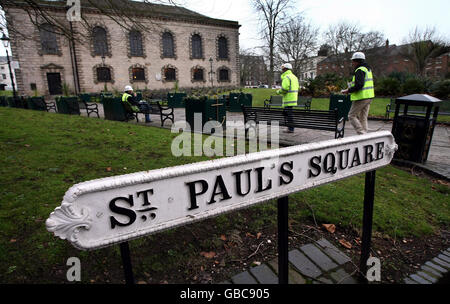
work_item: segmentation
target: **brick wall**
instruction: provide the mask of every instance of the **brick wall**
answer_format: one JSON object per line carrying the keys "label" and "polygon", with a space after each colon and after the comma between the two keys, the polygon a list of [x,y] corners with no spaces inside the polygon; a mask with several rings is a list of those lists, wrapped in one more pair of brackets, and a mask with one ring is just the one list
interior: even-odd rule
{"label": "brick wall", "polygon": [[[197,23],[188,23],[145,19],[141,21],[151,30],[142,33],[145,57],[129,57],[128,32],[108,17],[96,14],[85,14],[84,18],[91,20],[92,24],[104,27],[107,31],[110,54],[106,55],[105,64],[112,69],[113,83],[107,83],[108,89],[122,91],[125,86],[131,84],[134,88],[145,89],[173,89],[176,83],[157,79],[157,75],[162,73],[162,68],[169,65],[176,68],[179,88],[212,86],[209,78],[210,66],[209,58],[213,58],[214,86],[239,86],[239,34],[238,27],[229,27]],[[25,12],[19,9],[12,8],[8,9],[7,18],[15,26],[20,23],[21,31],[25,31],[31,34],[31,39],[21,39],[11,34],[11,44],[14,60],[18,60],[20,65],[18,84],[20,94],[33,95],[30,84],[35,83],[40,95],[48,95],[49,91],[46,76],[46,72],[59,72],[63,82],[67,83],[72,90],[74,89],[74,75],[70,53],[69,42],[65,37],[58,37],[59,55],[46,55],[40,54],[40,44],[39,31],[30,21]],[[100,92],[104,87],[104,82],[96,82],[96,75],[94,67],[102,65],[102,60],[100,56],[94,56],[89,31],[77,23],[73,23],[74,31],[80,33],[79,38],[82,42],[75,42],[75,52],[78,63],[78,72],[81,91],[88,92]],[[176,58],[161,58],[161,39],[162,31],[170,31],[174,37],[176,52]],[[202,59],[191,59],[190,40],[193,33],[201,34],[204,53]],[[229,58],[225,60],[218,59],[217,52],[217,41],[219,36],[227,37]],[[146,82],[132,82],[130,72],[131,66],[138,66],[146,69]],[[193,67],[204,67],[204,82],[193,82],[191,72]],[[218,82],[218,67],[228,68],[230,72],[230,82]],[[63,18],[66,14],[54,11]]]}

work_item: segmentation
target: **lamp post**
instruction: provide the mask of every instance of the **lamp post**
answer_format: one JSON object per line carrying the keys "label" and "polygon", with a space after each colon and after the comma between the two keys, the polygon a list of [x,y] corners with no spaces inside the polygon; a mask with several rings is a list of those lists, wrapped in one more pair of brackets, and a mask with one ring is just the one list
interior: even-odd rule
{"label": "lamp post", "polygon": [[7,56],[7,60],[10,74],[11,82],[13,90],[13,94],[15,100],[16,98],[16,93],[14,79],[11,67],[11,64],[8,49],[10,41],[9,37],[6,36],[4,32],[3,35],[1,39],[6,51]]}
{"label": "lamp post", "polygon": [[210,64],[210,70],[209,74],[210,74],[211,87],[213,87],[213,74],[216,74],[213,71],[213,60],[211,56],[209,60]]}

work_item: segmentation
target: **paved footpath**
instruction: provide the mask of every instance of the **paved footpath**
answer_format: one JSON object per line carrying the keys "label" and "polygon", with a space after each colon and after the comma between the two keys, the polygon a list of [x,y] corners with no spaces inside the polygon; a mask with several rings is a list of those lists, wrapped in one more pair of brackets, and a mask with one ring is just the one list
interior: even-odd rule
{"label": "paved footpath", "polygon": [[[324,238],[315,242],[304,245],[297,249],[294,249],[289,252],[289,284],[357,284],[356,275],[359,269],[352,262],[350,258]],[[248,270],[235,275],[229,280],[222,282],[222,284],[278,284],[278,259],[276,258],[267,263],[252,267]],[[351,274],[343,268],[352,269]]]}
{"label": "paved footpath", "polygon": [[[303,284],[307,283],[320,284],[357,284],[358,267],[341,251],[325,239],[321,239],[316,242],[304,245],[289,252],[289,284]],[[427,162],[425,164],[411,163],[409,165],[419,167],[440,178],[450,180],[450,126],[444,125],[437,125],[434,131],[432,142]],[[410,284],[433,284],[447,276],[450,269],[450,247],[423,265],[420,271],[405,278],[403,283]],[[232,277],[223,284],[278,284],[278,259],[269,262],[249,269]],[[305,129],[296,129],[294,134],[279,132],[280,146],[297,145],[334,139],[334,132]],[[369,120],[369,127],[370,131],[392,130],[392,121],[376,120]],[[145,123],[144,115],[139,115],[140,125],[160,127],[160,118],[156,115],[151,115],[153,122]],[[243,113],[233,113],[227,112],[227,123],[243,121]],[[174,109],[175,121],[185,121],[185,109]],[[345,137],[353,136],[357,134],[348,121],[345,128]],[[104,117],[102,105],[99,104],[100,117]],[[171,129],[171,124],[169,120],[164,127]]]}

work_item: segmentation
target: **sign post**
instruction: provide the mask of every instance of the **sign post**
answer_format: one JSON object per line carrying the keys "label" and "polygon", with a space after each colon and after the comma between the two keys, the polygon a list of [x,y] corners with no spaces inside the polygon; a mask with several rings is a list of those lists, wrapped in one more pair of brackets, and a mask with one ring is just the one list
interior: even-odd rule
{"label": "sign post", "polygon": [[[362,249],[365,255],[370,247],[370,230],[373,207],[373,190],[375,173],[368,172],[390,164],[397,147],[392,135],[388,130],[363,135],[253,153],[180,166],[94,180],[74,185],[66,192],[61,205],[52,212],[46,222],[47,229],[62,239],[68,240],[75,247],[82,250],[93,250],[121,243],[176,227],[252,206],[278,198],[279,228],[279,259],[280,283],[287,283],[288,247],[287,235],[288,195],[366,172],[372,178],[366,178],[366,188],[363,245],[369,247]],[[123,268],[127,274],[127,282],[132,282],[131,262]],[[128,245],[121,245],[123,259],[129,256]]]}

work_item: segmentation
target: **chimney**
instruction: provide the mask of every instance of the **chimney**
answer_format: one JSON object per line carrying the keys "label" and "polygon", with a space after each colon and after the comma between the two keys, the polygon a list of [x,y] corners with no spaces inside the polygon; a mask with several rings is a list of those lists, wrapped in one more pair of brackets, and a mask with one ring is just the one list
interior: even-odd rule
{"label": "chimney", "polygon": [[386,49],[390,48],[389,47],[389,41],[387,38],[386,43]]}

